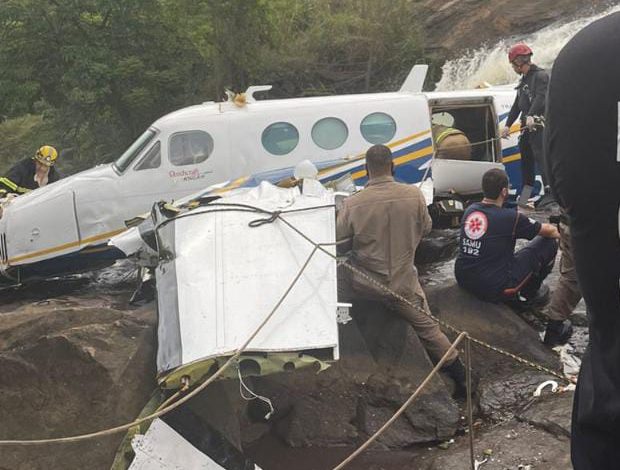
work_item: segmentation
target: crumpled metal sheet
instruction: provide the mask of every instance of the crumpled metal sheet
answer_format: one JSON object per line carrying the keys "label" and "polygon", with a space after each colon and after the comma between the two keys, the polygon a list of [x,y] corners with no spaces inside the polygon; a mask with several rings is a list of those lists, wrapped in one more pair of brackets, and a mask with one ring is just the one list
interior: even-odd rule
{"label": "crumpled metal sheet", "polygon": [[[157,231],[160,263],[156,270],[159,321],[158,373],[164,374],[184,365],[221,356],[230,356],[245,342],[277,303],[314,248],[310,243],[279,220],[253,228],[248,225],[253,220],[266,218],[266,214],[250,212],[212,212],[209,204],[192,210],[191,217],[183,216],[167,220]],[[287,352],[317,349],[332,349],[332,359],[338,359],[336,261],[324,253],[316,252],[304,273],[272,318],[248,347],[248,352]],[[297,188],[279,188],[264,182],[256,188],[219,199],[218,203],[252,205],[267,211],[309,209],[302,212],[289,212],[281,215],[315,242],[333,244],[335,240],[334,194],[329,190],[313,196],[301,195]],[[326,246],[327,251],[335,252],[335,246]]]}

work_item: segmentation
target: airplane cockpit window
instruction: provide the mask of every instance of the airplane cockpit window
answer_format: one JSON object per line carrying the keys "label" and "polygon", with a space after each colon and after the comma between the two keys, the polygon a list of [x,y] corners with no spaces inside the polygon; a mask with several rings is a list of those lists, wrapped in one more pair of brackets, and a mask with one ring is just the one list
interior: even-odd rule
{"label": "airplane cockpit window", "polygon": [[432,134],[437,158],[489,162],[495,161],[498,154],[495,117],[490,105],[469,105],[433,106],[431,112]]}
{"label": "airplane cockpit window", "polygon": [[134,167],[134,171],[138,171],[142,170],[159,168],[161,164],[161,144],[159,141],[146,152],[144,156]]}
{"label": "airplane cockpit window", "polygon": [[311,133],[314,143],[321,148],[327,150],[333,150],[342,146],[348,138],[348,129],[345,123],[340,119],[332,117],[328,117],[319,120],[314,125]]}
{"label": "airplane cockpit window", "polygon": [[396,123],[392,117],[385,113],[379,112],[375,112],[365,117],[362,121],[360,126],[360,130],[363,136],[369,143],[376,144],[384,144],[390,141],[394,136],[396,132]]}
{"label": "airplane cockpit window", "polygon": [[173,134],[170,139],[169,150],[169,158],[171,163],[176,166],[181,166],[201,163],[207,159],[213,151],[214,145],[213,139],[210,134],[204,131],[190,131]]}
{"label": "airplane cockpit window", "polygon": [[147,129],[139,138],[135,140],[133,144],[114,162],[113,167],[120,173],[124,172],[134,160],[152,140],[156,134],[156,131],[152,129]]}
{"label": "airplane cockpit window", "polygon": [[264,148],[271,154],[280,156],[288,154],[295,149],[299,141],[299,132],[292,124],[285,122],[278,122],[270,125],[263,131],[261,140]]}

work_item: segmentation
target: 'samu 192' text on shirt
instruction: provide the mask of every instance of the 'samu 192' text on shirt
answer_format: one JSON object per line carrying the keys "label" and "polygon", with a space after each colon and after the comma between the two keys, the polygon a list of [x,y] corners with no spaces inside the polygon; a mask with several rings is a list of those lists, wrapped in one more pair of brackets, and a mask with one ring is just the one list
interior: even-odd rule
{"label": "'samu 192' text on shirt", "polygon": [[471,291],[481,298],[491,300],[498,300],[502,291],[514,281],[511,277],[512,266],[514,261],[514,252],[516,240],[520,238],[531,240],[538,234],[541,228],[540,223],[519,213],[513,209],[501,208],[494,205],[479,203],[474,203],[466,210],[463,216],[460,232],[459,251],[455,266],[455,274],[459,285]]}

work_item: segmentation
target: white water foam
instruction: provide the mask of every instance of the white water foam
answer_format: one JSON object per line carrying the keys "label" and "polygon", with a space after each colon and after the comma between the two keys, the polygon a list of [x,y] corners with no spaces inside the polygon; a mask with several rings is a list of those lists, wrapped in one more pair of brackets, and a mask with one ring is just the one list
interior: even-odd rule
{"label": "white water foam", "polygon": [[438,91],[476,88],[485,82],[494,85],[502,85],[516,82],[518,78],[507,60],[507,52],[510,46],[518,42],[526,42],[534,51],[533,61],[542,68],[550,69],[555,58],[564,45],[581,29],[592,22],[614,12],[620,11],[620,5],[616,5],[599,14],[581,18],[565,23],[555,23],[527,36],[506,38],[491,46],[486,46],[466,53],[461,57],[446,62],[442,68],[442,79],[435,85]]}

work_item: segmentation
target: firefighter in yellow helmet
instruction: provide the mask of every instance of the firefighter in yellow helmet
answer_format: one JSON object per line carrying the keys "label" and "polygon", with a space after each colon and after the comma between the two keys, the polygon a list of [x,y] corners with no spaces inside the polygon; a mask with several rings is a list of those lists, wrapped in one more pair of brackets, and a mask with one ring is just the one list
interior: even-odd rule
{"label": "firefighter in yellow helmet", "polygon": [[19,195],[44,186],[59,180],[61,176],[54,166],[58,156],[57,150],[53,146],[45,145],[38,149],[33,157],[23,159],[14,165],[8,172],[6,176],[0,177],[0,197],[10,193]]}

